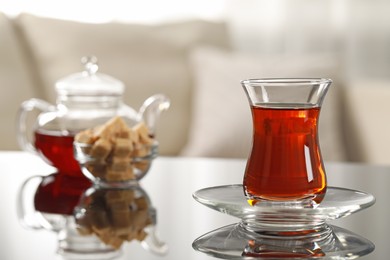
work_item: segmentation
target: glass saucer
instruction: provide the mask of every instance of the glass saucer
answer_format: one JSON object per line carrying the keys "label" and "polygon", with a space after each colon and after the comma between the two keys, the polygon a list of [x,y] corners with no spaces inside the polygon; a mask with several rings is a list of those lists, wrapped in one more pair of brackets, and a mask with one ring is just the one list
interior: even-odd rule
{"label": "glass saucer", "polygon": [[368,254],[373,251],[375,247],[373,243],[347,230],[334,226],[329,226],[331,232],[321,240],[314,242],[311,238],[307,239],[292,239],[288,240],[284,239],[269,239],[255,233],[249,232],[239,224],[233,224],[210,232],[200,237],[194,241],[192,246],[196,250],[212,256],[227,259],[318,259],[353,259]]}
{"label": "glass saucer", "polygon": [[242,185],[227,185],[207,188],[196,191],[193,196],[198,202],[215,210],[237,217],[241,219],[241,225],[249,231],[254,231],[263,235],[271,236],[285,236],[298,238],[302,236],[316,236],[320,233],[323,235],[330,232],[326,221],[344,217],[371,206],[375,203],[375,198],[373,195],[359,191],[335,187],[328,187],[324,200],[315,208],[298,208],[282,206],[264,203],[259,203],[254,206],[249,205],[244,195],[243,189]]}

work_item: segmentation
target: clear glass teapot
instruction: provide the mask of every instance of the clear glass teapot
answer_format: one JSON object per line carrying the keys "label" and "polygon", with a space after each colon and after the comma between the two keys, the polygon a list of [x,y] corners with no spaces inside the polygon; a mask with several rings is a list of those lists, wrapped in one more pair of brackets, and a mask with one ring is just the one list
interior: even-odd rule
{"label": "clear glass teapot", "polygon": [[[147,126],[149,136],[154,137],[156,123],[161,112],[169,108],[170,102],[168,98],[161,94],[154,95],[145,100],[138,112],[122,102],[122,96],[125,87],[122,82],[102,73],[98,73],[97,59],[92,57],[82,59],[85,67],[85,71],[71,75],[59,80],[55,85],[57,98],[55,106],[43,100],[33,98],[22,103],[18,116],[17,138],[22,149],[38,155],[49,164],[55,167],[56,171],[47,176],[33,176],[25,181],[19,191],[18,210],[18,217],[26,228],[51,230],[60,233],[64,228],[65,223],[71,223],[73,216],[74,210],[83,192],[91,186],[91,181],[84,175],[74,154],[74,138],[76,134],[83,130],[92,128],[103,124],[112,118],[118,116],[124,120],[129,127],[142,123]],[[40,112],[36,117],[32,112]],[[157,155],[157,150],[149,162]],[[33,125],[29,124],[32,118],[34,122]]]}
{"label": "clear glass teapot", "polygon": [[[18,129],[17,138],[22,149],[38,154],[51,165],[57,168],[59,172],[72,176],[81,176],[80,166],[73,156],[73,142],[75,134],[82,130],[102,124],[114,116],[121,116],[131,126],[143,120],[148,127],[150,136],[154,136],[156,122],[161,112],[167,109],[170,104],[169,100],[166,96],[159,94],[149,97],[143,104],[138,112],[122,102],[122,95],[124,91],[124,83],[109,76],[98,72],[97,58],[93,57],[84,57],[82,61],[85,67],[85,71],[68,76],[56,82],[55,87],[57,94],[57,99],[55,105],[39,99],[31,99],[22,103],[18,118]],[[32,127],[28,128],[29,112],[35,110],[41,111]]]}

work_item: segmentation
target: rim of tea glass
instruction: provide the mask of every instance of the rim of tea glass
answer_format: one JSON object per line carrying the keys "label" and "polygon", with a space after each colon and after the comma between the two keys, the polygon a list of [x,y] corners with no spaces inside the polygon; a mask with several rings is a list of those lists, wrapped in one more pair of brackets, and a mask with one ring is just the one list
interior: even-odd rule
{"label": "rim of tea glass", "polygon": [[243,80],[240,82],[243,84],[262,84],[277,85],[279,86],[287,84],[291,85],[292,84],[302,85],[303,84],[307,85],[320,84],[328,84],[333,82],[331,79],[327,78],[316,78],[304,77],[300,78],[300,77],[295,78],[291,77],[292,78],[289,77],[285,78],[255,78]]}
{"label": "rim of tea glass", "polygon": [[[250,103],[252,106],[259,107],[285,108],[291,108],[295,109],[300,108],[308,108],[321,107],[326,93],[333,81],[328,78],[320,78],[298,77],[294,78],[287,77],[285,78],[257,78],[242,80],[241,84],[244,88]],[[286,93],[290,94],[286,98]],[[285,94],[279,96],[282,92]]]}

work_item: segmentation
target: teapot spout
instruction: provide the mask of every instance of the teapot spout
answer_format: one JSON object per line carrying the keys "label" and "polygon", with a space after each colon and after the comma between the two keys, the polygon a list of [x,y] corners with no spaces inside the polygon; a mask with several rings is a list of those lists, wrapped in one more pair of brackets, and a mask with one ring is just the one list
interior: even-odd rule
{"label": "teapot spout", "polygon": [[161,113],[162,112],[166,110],[170,107],[170,102],[169,98],[162,94],[156,94],[146,99],[140,109],[139,112],[140,117],[141,117],[147,126],[150,132],[148,133],[152,136],[155,136],[156,124]]}

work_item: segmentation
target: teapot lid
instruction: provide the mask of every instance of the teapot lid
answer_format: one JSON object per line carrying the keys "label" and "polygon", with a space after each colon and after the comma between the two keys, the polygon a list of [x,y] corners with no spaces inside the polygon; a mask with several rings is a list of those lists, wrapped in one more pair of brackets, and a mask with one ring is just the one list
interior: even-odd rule
{"label": "teapot lid", "polygon": [[80,60],[83,64],[85,69],[83,72],[72,74],[61,79],[56,82],[55,87],[56,90],[59,95],[70,95],[74,96],[81,95],[112,95],[122,95],[124,90],[124,83],[108,75],[101,73],[97,72],[98,70],[97,58],[93,56],[84,57]]}

